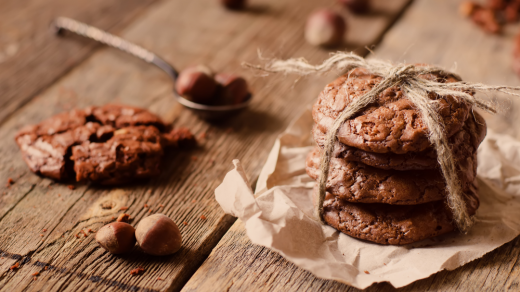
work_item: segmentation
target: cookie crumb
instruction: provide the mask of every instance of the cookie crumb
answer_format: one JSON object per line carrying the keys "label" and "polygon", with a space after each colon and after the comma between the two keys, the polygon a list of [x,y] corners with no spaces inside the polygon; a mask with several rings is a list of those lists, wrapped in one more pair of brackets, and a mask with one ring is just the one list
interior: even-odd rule
{"label": "cookie crumb", "polygon": [[76,187],[73,185],[68,185],[68,187],[70,190],[74,190]]}
{"label": "cookie crumb", "polygon": [[207,219],[206,216],[202,215],[201,214],[200,219],[205,220]]}
{"label": "cookie crumb", "polygon": [[124,206],[120,208],[120,211],[128,210],[130,208],[128,207]]}
{"label": "cookie crumb", "polygon": [[183,223],[186,227],[188,224],[185,220]]}
{"label": "cookie crumb", "polygon": [[206,138],[207,134],[206,132],[203,132],[198,135],[198,140],[204,140]]}
{"label": "cookie crumb", "polygon": [[148,208],[149,207],[148,204],[144,204],[144,208]]}
{"label": "cookie crumb", "polygon": [[130,219],[130,215],[125,213],[121,213],[123,214],[120,214],[116,220],[118,222],[123,222],[128,223]]}
{"label": "cookie crumb", "polygon": [[36,272],[31,275],[33,276],[38,276],[39,274],[39,272]]}
{"label": "cookie crumb", "polygon": [[19,269],[20,264],[18,262],[16,263],[10,267],[10,270],[14,270]]}
{"label": "cookie crumb", "polygon": [[12,178],[8,178],[7,183],[7,185],[5,186],[9,187],[15,183],[15,182]]}
{"label": "cookie crumb", "polygon": [[139,275],[143,273],[144,273],[145,270],[143,269],[145,268],[139,267],[138,268],[131,270],[130,273],[132,276]]}
{"label": "cookie crumb", "polygon": [[46,232],[48,230],[44,228],[43,231],[44,232]]}
{"label": "cookie crumb", "polygon": [[157,280],[161,281],[165,280],[163,278],[159,277],[158,276]]}
{"label": "cookie crumb", "polygon": [[369,271],[365,270],[364,273],[366,274],[370,274]]}

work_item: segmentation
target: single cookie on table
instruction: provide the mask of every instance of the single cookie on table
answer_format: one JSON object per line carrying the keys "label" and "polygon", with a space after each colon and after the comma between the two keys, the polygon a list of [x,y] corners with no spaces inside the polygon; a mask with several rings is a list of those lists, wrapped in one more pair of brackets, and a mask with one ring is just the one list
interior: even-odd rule
{"label": "single cookie on table", "polygon": [[[58,180],[62,180],[76,177],[75,168],[76,161],[71,156],[74,147],[80,145],[88,148],[90,152],[85,151],[82,156],[77,152],[78,163],[83,172],[86,166],[85,161],[92,161],[86,158],[86,153],[96,153],[92,159],[99,161],[99,175],[94,174],[88,175],[78,174],[77,178],[83,180],[88,179],[94,182],[107,184],[118,181],[105,175],[106,167],[100,159],[100,149],[115,149],[117,154],[122,154],[129,146],[128,151],[132,151],[141,163],[141,168],[127,169],[117,176],[121,182],[123,176],[130,178],[152,176],[157,174],[156,166],[150,162],[159,154],[162,158],[163,148],[195,141],[193,135],[186,129],[176,129],[172,130],[158,117],[143,109],[127,106],[110,104],[100,107],[92,107],[82,110],[74,110],[56,115],[35,125],[25,127],[17,133],[15,139],[22,152],[23,158],[33,172]],[[123,139],[120,131],[118,135],[114,134],[121,128],[130,129],[132,134]],[[130,140],[142,142],[139,150]],[[157,143],[148,144],[151,136]],[[126,159],[124,155],[115,157],[119,159]],[[140,131],[142,125],[146,130]],[[150,167],[146,170],[142,167]],[[92,149],[97,147],[97,151]],[[157,145],[160,149],[156,149]]]}
{"label": "single cookie on table", "polygon": [[[363,150],[336,141],[333,150],[332,157],[344,159],[346,161],[360,162],[373,167],[383,169],[408,170],[415,170],[434,169],[439,167],[436,151],[432,147],[420,152],[410,152],[405,154],[383,153],[376,153]],[[487,131],[486,123],[483,117],[475,111],[468,118],[464,124],[463,128],[449,138],[449,143],[454,157],[472,157],[483,140]],[[323,150],[326,138],[326,134],[320,130],[316,124],[312,130],[314,139],[319,147]]]}
{"label": "single cookie on table", "polygon": [[[445,201],[438,201],[415,205],[409,205],[401,206],[397,205],[352,203],[343,200],[327,192],[324,203],[323,218],[328,225],[350,236],[361,239],[381,244],[402,245],[408,244],[441,235],[456,230],[450,209]],[[479,200],[475,184],[464,193],[467,210],[470,216],[474,215],[479,206]]]}
{"label": "single cookie on table", "polygon": [[[338,130],[337,137],[340,142],[348,146],[375,153],[389,153],[402,154],[410,152],[420,152],[429,148],[428,129],[422,118],[419,110],[407,99],[399,87],[391,87],[379,94],[375,103],[368,106],[353,118],[346,121]],[[326,133],[339,115],[352,101],[366,93],[379,83],[383,78],[369,73],[364,69],[358,68],[347,73],[326,86],[319,96],[317,101],[313,107],[313,119],[322,132]],[[442,119],[447,137],[451,137],[460,130],[467,119],[471,108],[466,102],[451,96],[438,96],[430,93],[429,98],[438,102],[438,112]],[[454,82],[459,80],[452,76],[435,76],[430,74],[421,76],[425,79],[441,82]]]}
{"label": "single cookie on table", "polygon": [[109,125],[117,129],[125,127],[145,125],[148,126],[154,126],[162,132],[167,131],[169,127],[157,116],[144,109],[130,106],[123,106],[115,104],[108,104],[101,107],[94,106],[86,108],[84,111],[89,116],[87,117],[103,125]]}
{"label": "single cookie on table", "polygon": [[[326,190],[336,196],[346,201],[362,203],[381,203],[399,205],[415,205],[435,201],[444,200],[447,194],[445,181],[439,170],[424,170],[402,171],[377,169],[358,162],[348,162],[339,158],[331,158],[329,172],[326,185]],[[463,158],[458,160],[458,174],[463,190],[467,190],[474,180],[476,175],[476,155],[472,155],[471,159]],[[321,151],[317,146],[308,156],[306,162],[306,170],[308,175],[315,180],[319,179]]]}
{"label": "single cookie on table", "polygon": [[74,163],[74,169],[77,181],[92,181],[99,182],[103,184],[117,184],[124,183],[130,180],[151,177],[160,173],[160,166],[164,151],[161,142],[162,137],[160,131],[156,128],[152,126],[137,126],[135,127],[125,127],[114,131],[113,135],[109,140],[99,143],[86,141],[79,145],[72,147],[72,154],[71,158]]}

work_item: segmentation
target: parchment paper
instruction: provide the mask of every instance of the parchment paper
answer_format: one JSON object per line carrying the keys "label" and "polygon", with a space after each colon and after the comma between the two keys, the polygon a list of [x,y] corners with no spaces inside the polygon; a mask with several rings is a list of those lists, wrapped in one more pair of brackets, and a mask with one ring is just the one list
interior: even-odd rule
{"label": "parchment paper", "polygon": [[477,222],[466,236],[455,232],[429,240],[405,246],[385,246],[352,238],[328,226],[321,225],[313,215],[312,194],[315,182],[305,173],[305,157],[314,146],[311,136],[313,120],[308,109],[278,138],[259,177],[255,194],[251,189],[246,175],[238,160],[234,160],[235,169],[229,172],[222,183],[216,190],[216,198],[225,212],[241,219],[252,242],[269,248],[279,253],[289,261],[321,278],[336,280],[361,289],[377,282],[389,281],[394,287],[401,287],[445,269],[452,270],[484,255],[516,237],[520,232],[520,142],[511,137],[494,133],[490,129],[478,152],[478,176],[481,205],[476,214]]}

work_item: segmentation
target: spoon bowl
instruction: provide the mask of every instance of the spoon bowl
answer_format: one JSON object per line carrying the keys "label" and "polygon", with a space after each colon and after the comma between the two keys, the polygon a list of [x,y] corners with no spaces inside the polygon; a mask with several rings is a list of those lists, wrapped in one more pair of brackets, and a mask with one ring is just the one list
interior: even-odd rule
{"label": "spoon bowl", "polygon": [[251,101],[251,95],[248,96],[245,101],[239,104],[233,105],[222,105],[216,106],[210,105],[206,105],[193,102],[177,94],[175,94],[177,101],[185,107],[191,110],[201,118],[207,120],[219,120],[224,119],[237,114],[243,110],[248,107]]}
{"label": "spoon bowl", "polygon": [[[66,17],[57,17],[52,24],[52,28],[57,35],[62,35],[64,31],[69,31],[94,40],[125,52],[146,62],[154,65],[161,69],[171,77],[174,85],[179,75],[173,66],[155,54],[139,46],[121,38],[94,27]],[[228,105],[208,105],[196,103],[185,98],[178,93],[173,85],[173,94],[178,102],[187,108],[191,110],[201,118],[207,120],[224,120],[237,114],[248,107],[252,98],[251,93],[246,100],[240,104]]]}

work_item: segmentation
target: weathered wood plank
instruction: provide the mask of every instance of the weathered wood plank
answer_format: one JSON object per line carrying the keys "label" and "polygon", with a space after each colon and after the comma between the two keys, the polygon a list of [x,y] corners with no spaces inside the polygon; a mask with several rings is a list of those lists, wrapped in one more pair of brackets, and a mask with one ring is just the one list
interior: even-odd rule
{"label": "weathered wood plank", "polygon": [[[511,70],[511,59],[512,39],[515,27],[508,27],[503,36],[494,36],[486,35],[467,20],[458,15],[458,1],[438,1],[418,0],[407,10],[405,14],[385,36],[382,43],[375,51],[376,57],[396,61],[440,64],[449,68],[456,64],[458,73],[466,80],[496,84],[520,85],[518,78]],[[279,255],[265,248],[251,244],[246,235],[242,223],[238,220],[225,235],[204,263],[181,291],[360,291],[349,286],[337,282],[320,279],[288,262]],[[520,256],[520,237],[487,255],[454,271],[443,271],[398,290],[400,291],[515,291],[519,290]],[[517,126],[519,118],[519,102],[511,101],[504,116],[487,117],[489,127],[496,131],[510,134],[520,138],[520,131]],[[365,291],[396,291],[390,284],[383,283],[372,286]]]}
{"label": "weathered wood plank", "polygon": [[91,23],[104,29],[117,32],[126,26],[156,0],[140,0],[85,0],[71,1],[59,0],[45,1],[23,0],[5,0],[0,2],[0,122],[4,121],[7,116],[32,98],[90,55],[98,45],[77,38],[73,40],[57,41],[49,29],[49,25],[56,16],[67,16]]}
{"label": "weathered wood plank", "polygon": [[[231,166],[229,162],[234,158],[256,157],[244,165],[250,173],[258,173],[275,138],[320,90],[325,78],[294,86],[291,78],[275,80],[250,78],[254,99],[250,110],[226,122],[208,124],[177,105],[171,94],[171,80],[160,71],[121,53],[106,49],[94,55],[15,113],[0,126],[0,136],[9,138],[0,142],[0,181],[13,177],[16,182],[11,188],[2,187],[0,222],[0,249],[4,258],[0,260],[0,288],[9,291],[102,291],[129,290],[178,291],[203,261],[235,220],[223,213],[213,198],[213,192]],[[94,186],[78,185],[75,190],[36,176],[28,171],[12,138],[17,130],[25,124],[37,122],[62,110],[113,101],[122,102],[147,108],[179,125],[189,126],[195,133],[209,133],[198,148],[191,151],[172,153],[167,160],[167,166],[162,175],[145,183],[110,189],[102,189]],[[257,47],[267,55],[280,56],[306,55],[312,62],[328,56],[328,51],[306,45],[301,30],[308,14],[316,8],[336,3],[328,0],[325,4],[310,0],[264,1],[259,5],[252,1],[252,8],[243,13],[226,11],[218,5],[218,0],[198,1],[166,1],[154,6],[124,32],[123,36],[154,51],[179,68],[198,63],[206,63],[216,70],[225,70],[245,73],[240,67],[241,61],[258,62]],[[144,204],[173,218],[179,224],[184,240],[183,249],[172,257],[156,258],[137,253],[120,257],[110,256],[95,243],[92,236],[75,238],[81,230],[98,229],[125,206],[136,223],[149,213]],[[401,10],[409,0],[387,2],[381,0],[379,5],[387,7],[386,12],[372,16],[370,21],[353,18],[346,46],[353,50],[371,44]],[[141,265],[147,270],[143,276],[130,277],[129,270]],[[16,261],[22,267],[16,272],[8,269]],[[40,273],[34,280],[32,275],[35,271]]]}

